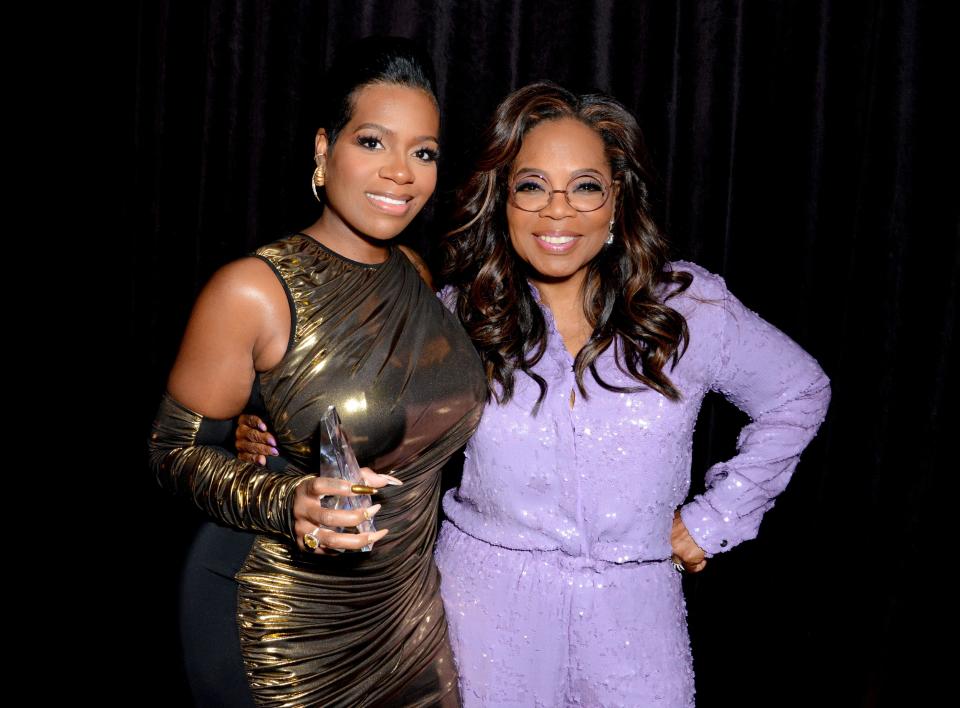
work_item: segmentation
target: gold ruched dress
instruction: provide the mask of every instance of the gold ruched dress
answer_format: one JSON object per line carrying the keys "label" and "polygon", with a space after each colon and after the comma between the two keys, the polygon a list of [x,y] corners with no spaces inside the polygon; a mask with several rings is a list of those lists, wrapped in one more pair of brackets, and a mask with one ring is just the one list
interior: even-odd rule
{"label": "gold ruched dress", "polygon": [[[185,577],[210,570],[236,583],[235,621],[244,675],[256,706],[401,706],[458,705],[457,678],[449,648],[438,574],[432,553],[436,535],[441,467],[471,436],[478,423],[486,389],[481,362],[465,333],[400,250],[392,247],[384,264],[360,264],[338,255],[304,234],[293,234],[255,252],[272,267],[288,292],[293,320],[289,348],[279,365],[258,375],[263,405],[286,465],[272,472],[234,459],[221,448],[201,444],[188,430],[198,430],[196,415],[167,396],[154,427],[150,454],[160,482],[191,499],[244,542],[224,542],[225,555],[243,550],[232,566],[217,569],[216,543],[186,562]],[[314,439],[321,416],[330,404],[336,405],[361,465],[398,476],[405,484],[385,487],[373,500],[383,505],[375,524],[391,532],[369,552],[317,557],[296,549],[286,508],[291,479],[312,471]],[[224,608],[200,608],[194,615],[201,618]],[[187,432],[176,434],[178,416]],[[200,602],[185,591],[184,602]]]}

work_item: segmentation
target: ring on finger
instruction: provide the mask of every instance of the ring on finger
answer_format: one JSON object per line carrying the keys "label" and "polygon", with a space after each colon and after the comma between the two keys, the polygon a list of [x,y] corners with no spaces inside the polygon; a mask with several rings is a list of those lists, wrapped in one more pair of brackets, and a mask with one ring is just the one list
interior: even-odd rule
{"label": "ring on finger", "polygon": [[317,534],[320,529],[319,527],[304,535],[303,540],[304,546],[311,551],[315,551],[322,545]]}

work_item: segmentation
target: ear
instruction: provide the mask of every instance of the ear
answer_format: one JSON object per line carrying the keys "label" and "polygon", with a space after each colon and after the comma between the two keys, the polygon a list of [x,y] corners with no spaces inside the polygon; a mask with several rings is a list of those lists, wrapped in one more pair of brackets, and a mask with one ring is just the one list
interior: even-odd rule
{"label": "ear", "polygon": [[328,141],[325,129],[319,128],[315,137],[315,154],[326,155],[328,148]]}
{"label": "ear", "polygon": [[617,217],[620,200],[621,182],[618,180],[613,183],[611,196],[613,205],[612,211],[612,215],[615,219]]}

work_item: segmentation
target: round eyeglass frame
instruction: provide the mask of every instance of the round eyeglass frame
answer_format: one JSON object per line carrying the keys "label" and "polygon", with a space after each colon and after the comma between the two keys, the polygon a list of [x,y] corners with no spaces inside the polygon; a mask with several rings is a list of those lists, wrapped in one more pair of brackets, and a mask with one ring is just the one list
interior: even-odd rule
{"label": "round eyeglass frame", "polygon": [[[517,204],[515,188],[517,182],[523,178],[534,177],[541,180],[551,187],[553,186],[546,177],[535,173],[526,173],[522,178],[514,177],[509,181],[508,201],[516,208],[529,213],[536,213],[549,207],[555,193],[563,193],[568,205],[579,213],[588,213],[598,210],[604,206],[609,198],[613,187],[620,180],[612,180],[608,186],[602,178],[591,174],[572,177],[568,182],[565,190],[553,189],[547,190],[547,203],[538,209],[528,209]],[[584,177],[590,177],[596,179],[603,188],[603,199],[599,205],[590,209],[579,209],[571,202],[569,190],[571,184],[575,181]]]}

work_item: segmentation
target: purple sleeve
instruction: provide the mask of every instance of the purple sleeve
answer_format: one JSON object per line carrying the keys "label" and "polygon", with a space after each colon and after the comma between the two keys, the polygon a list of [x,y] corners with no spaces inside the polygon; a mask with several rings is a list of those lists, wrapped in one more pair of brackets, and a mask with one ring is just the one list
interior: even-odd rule
{"label": "purple sleeve", "polygon": [[452,312],[455,312],[456,306],[456,301],[458,293],[457,289],[452,285],[445,285],[437,295],[447,309]]}
{"label": "purple sleeve", "polygon": [[719,343],[720,364],[712,386],[752,418],[739,434],[736,456],[712,466],[706,473],[706,491],[681,508],[682,520],[696,542],[709,556],[724,551],[756,536],[764,512],[772,506],[775,498],[786,486],[798,462],[801,452],[813,438],[825,416],[830,398],[830,381],[816,361],[787,336],[748,309],[724,287],[722,332]]}

